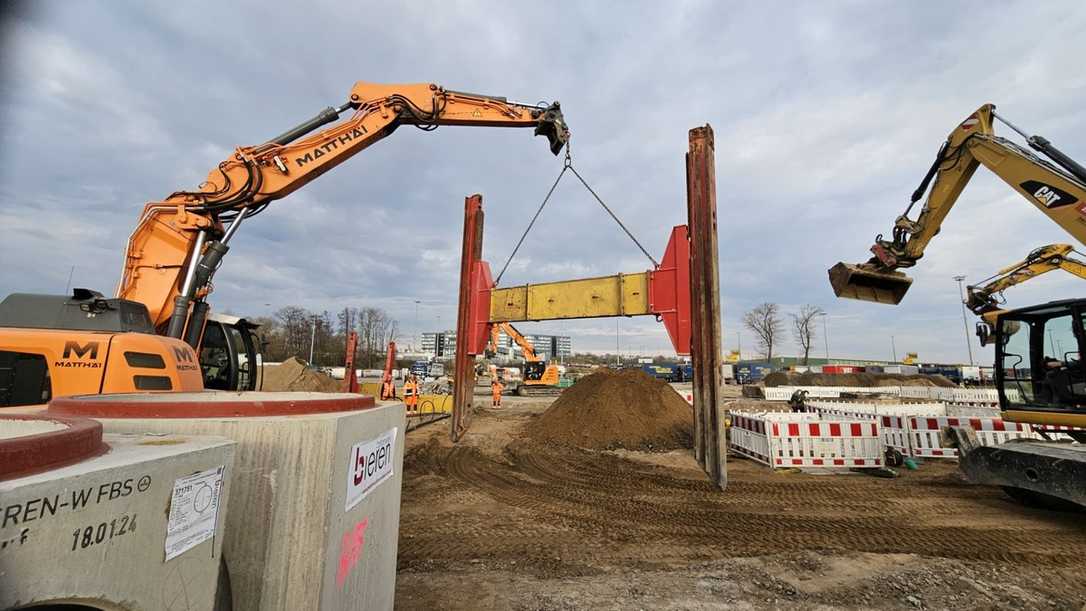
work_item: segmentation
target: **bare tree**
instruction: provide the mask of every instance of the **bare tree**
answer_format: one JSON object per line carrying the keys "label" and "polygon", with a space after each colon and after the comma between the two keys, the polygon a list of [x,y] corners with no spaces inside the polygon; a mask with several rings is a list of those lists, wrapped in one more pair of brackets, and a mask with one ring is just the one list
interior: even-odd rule
{"label": "bare tree", "polygon": [[743,320],[745,326],[754,333],[767,360],[772,359],[774,347],[778,342],[783,332],[782,322],[779,315],[779,305],[766,302],[747,312]]}
{"label": "bare tree", "polygon": [[394,339],[398,324],[383,309],[371,307],[363,307],[358,310],[358,327],[359,331],[360,359],[364,368],[371,368],[380,364],[383,356],[386,352],[388,342]]}
{"label": "bare tree", "polygon": [[282,344],[281,358],[287,358],[293,356],[303,358],[307,358],[312,324],[312,314],[303,308],[296,306],[286,306],[276,311],[274,317],[279,323],[282,330]]}
{"label": "bare tree", "polygon": [[802,307],[798,313],[791,314],[792,322],[792,329],[795,341],[801,348],[803,355],[803,364],[808,365],[809,355],[816,336],[816,318],[826,313],[819,307],[808,304]]}

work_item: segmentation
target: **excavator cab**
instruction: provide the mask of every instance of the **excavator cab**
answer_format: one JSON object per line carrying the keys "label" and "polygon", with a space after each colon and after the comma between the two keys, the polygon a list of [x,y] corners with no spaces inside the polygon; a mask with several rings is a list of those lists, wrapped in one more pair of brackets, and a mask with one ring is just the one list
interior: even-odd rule
{"label": "excavator cab", "polygon": [[1059,301],[1000,313],[995,329],[996,361],[996,380],[1000,395],[1000,403],[1007,419],[1037,424],[1068,425],[1068,417],[1086,422],[1086,366],[1082,359],[1086,338],[1084,323],[1086,316],[1086,299]]}
{"label": "excavator cab", "polygon": [[210,314],[208,319],[200,346],[199,359],[204,381],[204,387],[208,389],[223,390],[251,391],[260,389],[261,355],[262,344],[255,331],[259,326],[243,318],[222,314]]}
{"label": "excavator cab", "polygon": [[839,262],[828,270],[830,282],[836,297],[854,299],[894,305],[898,305],[912,284],[912,279],[903,273],[891,271],[877,271],[867,264],[856,265]]}

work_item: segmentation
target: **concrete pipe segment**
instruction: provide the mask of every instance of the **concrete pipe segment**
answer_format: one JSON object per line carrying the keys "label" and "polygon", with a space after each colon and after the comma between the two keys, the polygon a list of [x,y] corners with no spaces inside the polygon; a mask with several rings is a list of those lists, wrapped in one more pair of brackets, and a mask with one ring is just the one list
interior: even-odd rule
{"label": "concrete pipe segment", "polygon": [[372,397],[354,394],[298,392],[210,392],[100,395],[53,399],[46,411],[48,415],[91,417],[102,423],[106,433],[150,433],[168,435],[217,435],[237,441],[235,472],[222,546],[234,610],[281,609],[393,609],[406,407],[401,402],[376,405]]}
{"label": "concrete pipe segment", "polygon": [[75,604],[104,609],[214,609],[220,573],[221,551],[235,444],[226,438],[135,434],[103,434],[103,425],[87,418],[0,414],[0,609],[18,609],[45,604]]}

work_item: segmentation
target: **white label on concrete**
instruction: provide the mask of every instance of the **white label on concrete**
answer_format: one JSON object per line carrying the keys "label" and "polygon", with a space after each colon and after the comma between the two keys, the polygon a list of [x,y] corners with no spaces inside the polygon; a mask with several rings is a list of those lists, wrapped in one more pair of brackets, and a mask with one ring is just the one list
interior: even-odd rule
{"label": "white label on concrete", "polygon": [[218,467],[175,480],[169,511],[165,547],[167,561],[181,554],[214,536],[217,522],[217,516],[222,488],[225,466]]}
{"label": "white label on concrete", "polygon": [[347,481],[345,511],[348,511],[358,504],[371,490],[393,475],[395,448],[398,427],[394,427],[377,438],[356,444],[352,448],[348,456]]}

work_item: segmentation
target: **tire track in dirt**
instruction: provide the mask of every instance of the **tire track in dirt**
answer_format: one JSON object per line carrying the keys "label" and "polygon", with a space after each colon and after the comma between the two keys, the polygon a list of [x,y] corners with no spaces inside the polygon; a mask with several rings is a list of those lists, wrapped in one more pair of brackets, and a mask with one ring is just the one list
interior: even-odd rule
{"label": "tire track in dirt", "polygon": [[[610,455],[550,446],[544,447],[518,441],[507,445],[500,461],[470,447],[412,449],[407,474],[422,472],[445,477],[535,518],[506,525],[499,516],[455,516],[438,532],[424,529],[401,541],[401,566],[432,560],[460,560],[484,557],[595,561],[602,557],[625,556],[649,561],[676,555],[686,558],[713,559],[811,549],[904,553],[993,562],[1028,563],[1041,566],[1076,565],[1086,553],[1086,534],[1074,526],[1075,517],[1062,518],[1044,514],[1025,527],[980,525],[946,526],[937,522],[979,511],[992,512],[1007,511],[1018,523],[1031,518],[1029,511],[1001,501],[999,490],[966,486],[947,478],[881,480],[856,477],[779,476],[780,480],[735,476],[724,494],[716,491],[706,482],[675,477],[668,470]],[[409,517],[404,528],[415,532]]]}

